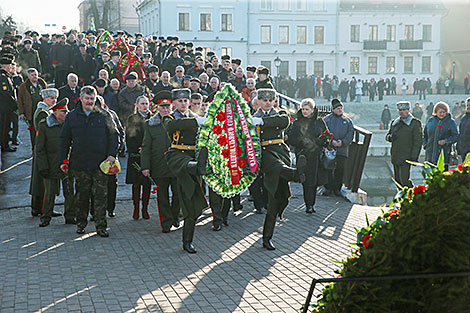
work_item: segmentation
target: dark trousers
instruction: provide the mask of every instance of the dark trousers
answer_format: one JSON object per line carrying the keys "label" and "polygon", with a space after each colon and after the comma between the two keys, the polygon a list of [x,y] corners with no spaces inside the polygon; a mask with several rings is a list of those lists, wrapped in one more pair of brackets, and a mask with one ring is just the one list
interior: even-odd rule
{"label": "dark trousers", "polygon": [[[287,206],[289,201],[287,197],[280,197],[275,194],[268,193],[267,211],[263,228],[263,239],[267,240],[272,238],[276,222],[277,216],[281,214]],[[279,184],[287,183],[281,178]]]}
{"label": "dark trousers", "polygon": [[[179,216],[180,210],[177,192],[177,182],[175,177],[163,177],[156,179],[156,184],[160,187],[157,191],[157,207],[160,219],[160,222],[162,229],[168,229],[178,220]],[[170,201],[170,186],[171,188],[172,194],[171,203]]]}
{"label": "dark trousers", "polygon": [[0,113],[0,145],[3,149],[7,147],[10,140],[10,136],[9,134],[10,128],[10,124],[9,113]]}
{"label": "dark trousers", "polygon": [[266,208],[267,200],[268,202],[267,192],[264,187],[263,178],[263,177],[260,172],[259,174],[252,184],[250,185],[249,189],[250,193],[253,197],[254,203],[255,208],[258,209]]}
{"label": "dark trousers", "polygon": [[224,198],[217,194],[210,188],[209,189],[209,203],[212,211],[213,217],[213,225],[220,225],[225,221],[227,220],[229,211],[231,206],[231,200],[229,199]]}
{"label": "dark trousers", "polygon": [[77,212],[75,200],[75,188],[74,179],[71,173],[69,172],[62,180],[62,188],[65,201],[64,204],[64,216],[66,221],[71,221],[76,218]]}
{"label": "dark trousers", "polygon": [[394,178],[396,182],[402,186],[413,187],[413,183],[410,179],[410,171],[411,165],[409,164],[405,164],[399,165],[393,164],[394,172]]}
{"label": "dark trousers", "polygon": [[341,191],[341,186],[342,188],[344,174],[347,161],[347,157],[337,155],[336,158],[336,168],[333,170],[329,171],[329,177],[328,182],[329,182],[325,187],[330,190],[333,191]]}
{"label": "dark trousers", "polygon": [[12,142],[17,142],[18,138],[18,121],[19,117],[17,112],[14,111],[14,112],[9,113],[9,117],[12,133],[11,138]]}
{"label": "dark trousers", "polygon": [[302,183],[303,191],[304,202],[306,206],[314,206],[316,202],[317,186],[315,185],[309,185],[304,183],[303,185]]}
{"label": "dark trousers", "polygon": [[426,90],[419,90],[419,100],[426,100]]}
{"label": "dark trousers", "polygon": [[87,220],[89,211],[91,195],[93,196],[94,204],[94,217],[96,230],[105,230],[107,227],[106,215],[107,199],[107,188],[108,180],[106,175],[102,173],[100,169],[94,170],[73,170],[72,173],[75,179],[77,192],[76,201],[78,211],[77,214],[77,226],[82,228],[86,227],[88,220]]}
{"label": "dark trousers", "polygon": [[65,69],[55,69],[55,88],[59,89],[57,88],[64,86],[67,82],[67,75],[68,75],[70,71]]}
{"label": "dark trousers", "polygon": [[33,151],[34,151],[35,141],[35,131],[33,127],[33,122],[32,120],[28,120],[28,129],[30,137],[31,145]]}
{"label": "dark trousers", "polygon": [[116,201],[117,188],[118,184],[117,175],[107,175],[108,179],[108,185],[107,183],[108,188],[107,207],[107,212],[111,213],[114,212]]}
{"label": "dark trousers", "polygon": [[52,218],[53,209],[55,204],[56,194],[54,190],[56,190],[58,185],[59,184],[58,179],[48,179],[42,178],[42,182],[44,186],[44,194],[41,209],[41,221],[49,222]]}

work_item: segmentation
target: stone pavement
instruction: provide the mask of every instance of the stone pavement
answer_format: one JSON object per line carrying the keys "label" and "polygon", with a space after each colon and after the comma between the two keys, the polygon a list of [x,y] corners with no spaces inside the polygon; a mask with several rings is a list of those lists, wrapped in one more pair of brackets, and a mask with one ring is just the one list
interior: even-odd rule
{"label": "stone pavement", "polygon": [[[134,221],[131,217],[132,205],[129,201],[118,202],[116,211],[117,217],[108,219],[110,238],[101,238],[96,235],[93,224],[87,225],[87,235],[75,234],[75,225],[64,225],[62,217],[54,219],[49,227],[38,228],[39,219],[31,217],[29,208],[0,210],[0,265],[0,312],[234,312],[298,312],[306,296],[312,277],[333,277],[338,266],[330,260],[341,260],[348,254],[355,239],[355,228],[365,225],[365,213],[372,219],[381,212],[379,208],[352,205],[337,198],[319,196],[315,215],[305,215],[300,185],[293,184],[293,197],[285,215],[286,220],[278,223],[274,238],[276,251],[267,251],[261,247],[261,234],[264,216],[253,213],[252,203],[243,198],[244,209],[235,215],[230,213],[230,225],[218,233],[211,230],[211,213],[207,209],[199,220],[194,243],[199,252],[194,256],[182,251],[181,228],[164,235],[159,226],[155,200],[151,200],[151,219]],[[322,289],[319,285],[316,294]]]}

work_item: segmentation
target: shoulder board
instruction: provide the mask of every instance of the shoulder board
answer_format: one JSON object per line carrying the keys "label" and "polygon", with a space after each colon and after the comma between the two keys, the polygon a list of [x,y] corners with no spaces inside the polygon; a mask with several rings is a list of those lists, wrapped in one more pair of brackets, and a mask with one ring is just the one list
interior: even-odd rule
{"label": "shoulder board", "polygon": [[168,114],[170,115],[165,116],[165,118],[168,118],[175,119],[174,115],[172,114]]}

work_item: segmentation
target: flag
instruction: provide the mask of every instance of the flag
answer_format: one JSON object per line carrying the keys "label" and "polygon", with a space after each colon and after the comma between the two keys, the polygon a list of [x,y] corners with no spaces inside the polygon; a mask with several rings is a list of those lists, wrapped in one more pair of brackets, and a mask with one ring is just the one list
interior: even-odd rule
{"label": "flag", "polygon": [[95,23],[94,21],[94,17],[91,17],[90,22],[90,30],[95,31],[96,31]]}

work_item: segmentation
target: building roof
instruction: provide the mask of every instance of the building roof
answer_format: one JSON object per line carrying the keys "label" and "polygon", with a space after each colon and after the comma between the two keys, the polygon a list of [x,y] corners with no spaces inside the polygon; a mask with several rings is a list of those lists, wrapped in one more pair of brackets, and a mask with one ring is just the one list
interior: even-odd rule
{"label": "building roof", "polygon": [[340,0],[340,11],[408,11],[413,10],[409,13],[413,13],[417,11],[443,11],[446,9],[443,3],[443,0]]}

